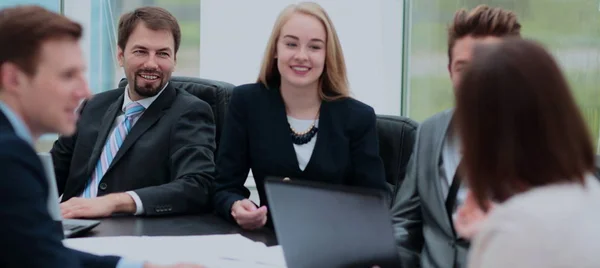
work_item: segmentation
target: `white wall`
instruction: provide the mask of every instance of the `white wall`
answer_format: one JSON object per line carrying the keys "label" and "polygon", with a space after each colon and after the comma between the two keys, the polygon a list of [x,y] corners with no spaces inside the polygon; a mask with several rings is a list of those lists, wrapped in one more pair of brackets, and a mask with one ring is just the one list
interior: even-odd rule
{"label": "white wall", "polygon": [[[403,5],[401,0],[317,0],[328,12],[338,32],[346,59],[351,89],[354,97],[370,105],[380,114],[400,115],[401,95],[402,24]],[[252,82],[256,80],[267,40],[277,16],[284,7],[298,1],[288,0],[201,0],[201,16],[200,77],[225,81],[238,85]]]}
{"label": "white wall", "polygon": [[400,115],[401,109],[402,70],[403,46],[403,24],[404,0],[381,0],[381,17],[382,37],[381,41],[383,45],[382,56],[382,60],[385,72],[384,71],[385,91],[384,96],[389,99],[385,104],[387,108],[381,113]]}

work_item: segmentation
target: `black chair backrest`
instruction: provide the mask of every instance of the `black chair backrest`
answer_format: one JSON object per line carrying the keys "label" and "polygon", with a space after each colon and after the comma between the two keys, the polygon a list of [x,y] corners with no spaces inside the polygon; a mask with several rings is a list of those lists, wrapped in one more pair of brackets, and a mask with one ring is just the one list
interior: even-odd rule
{"label": "black chair backrest", "polygon": [[[191,77],[173,76],[170,81],[173,87],[182,89],[208,103],[211,107],[214,115],[216,127],[216,143],[218,149],[219,147],[220,135],[222,130],[229,101],[234,85],[226,82]],[[127,85],[127,81],[124,77],[119,83],[118,87],[124,87]]]}
{"label": "black chair backrest", "polygon": [[393,197],[400,187],[404,179],[408,162],[413,150],[418,124],[417,122],[406,117],[387,115],[377,115],[377,130],[378,134],[380,155],[384,164],[386,180],[392,189]]}

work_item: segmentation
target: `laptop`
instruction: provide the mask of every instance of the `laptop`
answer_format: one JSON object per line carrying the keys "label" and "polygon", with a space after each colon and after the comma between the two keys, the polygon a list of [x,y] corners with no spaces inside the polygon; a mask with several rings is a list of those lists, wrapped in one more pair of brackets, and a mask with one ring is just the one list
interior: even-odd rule
{"label": "laptop", "polygon": [[58,226],[57,228],[61,228],[63,231],[64,238],[74,237],[85,233],[100,224],[100,221],[94,220],[64,219],[62,219],[60,208],[60,199],[59,199],[55,176],[54,167],[51,154],[42,152],[38,154],[43,165],[45,171],[47,182],[49,186],[49,194],[47,202],[49,213]]}
{"label": "laptop", "polygon": [[283,250],[286,263],[288,268],[328,267],[333,268],[360,267],[369,268],[376,266],[383,268],[397,268],[401,267],[399,255],[395,242],[389,210],[383,193],[373,190],[312,182],[292,180],[284,181],[280,178],[269,177],[265,182],[266,195],[269,202],[269,212],[273,221],[277,239]]}

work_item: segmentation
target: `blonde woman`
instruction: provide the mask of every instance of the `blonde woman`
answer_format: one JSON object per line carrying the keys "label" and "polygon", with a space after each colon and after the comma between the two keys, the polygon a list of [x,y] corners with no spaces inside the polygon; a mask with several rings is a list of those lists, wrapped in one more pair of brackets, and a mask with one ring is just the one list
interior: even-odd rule
{"label": "blonde woman", "polygon": [[[231,98],[217,158],[217,175],[214,203],[217,213],[246,229],[260,228],[268,222],[268,212],[263,183],[266,176],[277,176],[378,189],[389,192],[385,182],[383,165],[379,156],[374,109],[350,97],[343,54],[339,40],[331,20],[322,7],[314,3],[301,3],[286,7],[278,17],[268,42],[257,82],[236,87]],[[243,186],[251,168],[260,198],[260,207],[248,199],[250,191]]]}

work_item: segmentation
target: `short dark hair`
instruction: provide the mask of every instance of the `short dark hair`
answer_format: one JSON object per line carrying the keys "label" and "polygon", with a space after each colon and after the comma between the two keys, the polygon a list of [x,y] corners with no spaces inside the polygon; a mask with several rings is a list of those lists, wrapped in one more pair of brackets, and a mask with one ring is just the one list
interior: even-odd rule
{"label": "short dark hair", "polygon": [[454,16],[453,21],[448,28],[448,53],[449,63],[452,63],[452,50],[457,40],[467,36],[480,37],[494,36],[497,37],[520,36],[520,32],[521,26],[517,19],[517,17],[513,12],[503,9],[495,7],[490,7],[486,5],[480,5],[469,11],[462,9],[457,11]]}
{"label": "short dark hair", "polygon": [[519,38],[509,38],[493,44],[477,44],[474,49],[473,60],[464,72],[457,91],[457,104],[455,112],[456,125],[463,144],[463,171],[470,188],[481,207],[485,209],[484,200],[491,200],[502,202],[514,195],[536,187],[556,183],[583,183],[585,174],[594,170],[595,157],[591,138],[583,118],[575,102],[563,73],[550,53],[539,43]]}
{"label": "short dark hair", "polygon": [[81,25],[73,21],[62,15],[53,12],[38,6],[30,5],[7,8],[0,10],[0,66],[7,62],[14,63],[27,74],[32,75],[36,74],[40,50],[43,42],[51,39],[70,38],[77,40],[81,39],[82,29]]}
{"label": "short dark hair", "polygon": [[155,31],[162,30],[169,30],[172,34],[174,39],[175,51],[173,52],[177,53],[181,40],[181,31],[177,20],[170,12],[163,8],[157,7],[142,7],[134,10],[134,11],[123,14],[120,18],[118,26],[118,45],[123,51],[130,36],[137,25],[142,22],[150,29]]}

